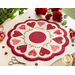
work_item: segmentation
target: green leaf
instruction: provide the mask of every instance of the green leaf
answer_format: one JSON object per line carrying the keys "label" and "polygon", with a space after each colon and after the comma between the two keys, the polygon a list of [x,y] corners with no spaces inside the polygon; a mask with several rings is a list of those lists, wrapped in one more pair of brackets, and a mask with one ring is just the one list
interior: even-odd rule
{"label": "green leaf", "polygon": [[10,19],[11,19],[15,18],[14,14]]}
{"label": "green leaf", "polygon": [[0,14],[2,14],[2,7],[0,10]]}
{"label": "green leaf", "polygon": [[18,10],[19,12],[19,14],[23,14],[24,12],[22,11],[29,9],[27,8],[0,8],[0,24],[2,24],[5,20],[9,18],[13,19],[15,17],[14,15]]}
{"label": "green leaf", "polygon": [[3,22],[0,18],[0,25],[4,22],[4,20]]}
{"label": "green leaf", "polygon": [[29,8],[24,8],[26,10]]}
{"label": "green leaf", "polygon": [[62,20],[61,20],[57,22],[62,22]]}
{"label": "green leaf", "polygon": [[5,16],[5,14],[2,14],[0,17],[0,19],[4,18]]}
{"label": "green leaf", "polygon": [[21,11],[24,11],[24,8],[20,8]]}
{"label": "green leaf", "polygon": [[67,21],[65,19],[62,23],[63,26],[67,24]]}
{"label": "green leaf", "polygon": [[25,13],[21,11],[22,12],[19,11],[19,15]]}
{"label": "green leaf", "polygon": [[13,12],[9,14],[8,17],[9,18],[11,18],[12,17],[14,13],[16,13],[18,9],[16,8],[11,11]]}
{"label": "green leaf", "polygon": [[47,13],[51,13],[52,11],[49,7],[47,10]]}
{"label": "green leaf", "polygon": [[64,19],[67,19],[69,17],[66,15],[64,15]]}
{"label": "green leaf", "polygon": [[5,21],[5,18],[4,18],[2,19],[1,20],[1,21]]}
{"label": "green leaf", "polygon": [[5,15],[7,12],[7,10],[4,10]]}

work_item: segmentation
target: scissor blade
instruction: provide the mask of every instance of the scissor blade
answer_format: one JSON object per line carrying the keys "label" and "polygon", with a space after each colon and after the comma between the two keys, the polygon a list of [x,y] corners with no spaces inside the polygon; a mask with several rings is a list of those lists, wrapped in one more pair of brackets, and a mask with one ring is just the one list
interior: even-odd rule
{"label": "scissor blade", "polygon": [[18,63],[21,64],[26,65],[26,63],[20,62]]}

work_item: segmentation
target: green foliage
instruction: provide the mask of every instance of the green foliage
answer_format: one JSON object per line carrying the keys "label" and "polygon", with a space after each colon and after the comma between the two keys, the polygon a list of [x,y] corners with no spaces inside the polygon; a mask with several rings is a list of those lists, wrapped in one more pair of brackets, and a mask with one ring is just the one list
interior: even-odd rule
{"label": "green foliage", "polygon": [[66,15],[64,15],[64,19],[67,19],[69,17]]}
{"label": "green foliage", "polygon": [[18,11],[19,11],[19,15],[25,13],[23,11],[28,9],[26,8],[0,8],[0,26],[6,19],[10,18],[11,19],[15,18],[14,14]]}
{"label": "green foliage", "polygon": [[51,8],[48,8],[47,11],[47,13],[52,13],[52,12]]}
{"label": "green foliage", "polygon": [[65,20],[63,20],[62,24],[63,26],[67,24],[67,21]]}

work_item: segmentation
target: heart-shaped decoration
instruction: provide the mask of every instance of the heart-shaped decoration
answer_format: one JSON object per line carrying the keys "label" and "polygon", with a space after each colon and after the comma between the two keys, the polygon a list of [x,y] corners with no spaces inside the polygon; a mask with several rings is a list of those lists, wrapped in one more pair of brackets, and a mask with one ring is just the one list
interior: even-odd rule
{"label": "heart-shaped decoration", "polygon": [[15,30],[13,35],[11,36],[16,37],[23,35],[22,33],[17,30]]}
{"label": "heart-shaped decoration", "polygon": [[47,30],[55,29],[57,27],[50,25],[52,24],[48,24],[47,26]]}
{"label": "heart-shaped decoration", "polygon": [[55,51],[60,48],[58,47],[60,46],[55,45],[50,45],[52,50]]}
{"label": "heart-shaped decoration", "polygon": [[18,44],[21,40],[14,39],[12,40],[13,44],[14,45]]}
{"label": "heart-shaped decoration", "polygon": [[38,25],[41,26],[45,24],[45,22],[38,22]]}
{"label": "heart-shaped decoration", "polygon": [[44,56],[46,53],[47,55],[50,54],[50,51],[42,47],[39,54],[42,56]]}
{"label": "heart-shaped decoration", "polygon": [[26,29],[25,25],[22,25],[17,28],[21,29]]}
{"label": "heart-shaped decoration", "polygon": [[62,43],[63,38],[61,37],[56,37],[58,38],[53,38],[54,41],[60,44]]}
{"label": "heart-shaped decoration", "polygon": [[34,49],[32,50],[27,54],[30,55],[36,56],[37,54],[35,50]]}
{"label": "heart-shaped decoration", "polygon": [[23,53],[26,51],[27,47],[27,45],[20,45],[22,46],[18,46],[16,49],[21,51]]}
{"label": "heart-shaped decoration", "polygon": [[27,23],[27,25],[33,28],[34,28],[34,27],[36,23],[34,22],[30,22],[32,23]]}
{"label": "heart-shaped decoration", "polygon": [[7,55],[8,53],[9,52],[5,52],[4,55]]}
{"label": "heart-shaped decoration", "polygon": [[61,34],[60,30],[57,30],[53,33],[56,34],[61,35],[62,33]]}

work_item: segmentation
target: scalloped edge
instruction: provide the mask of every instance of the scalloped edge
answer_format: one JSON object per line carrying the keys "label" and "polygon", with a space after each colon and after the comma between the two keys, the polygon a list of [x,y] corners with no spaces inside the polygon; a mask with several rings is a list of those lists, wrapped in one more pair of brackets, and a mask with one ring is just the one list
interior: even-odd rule
{"label": "scalloped edge", "polygon": [[[38,19],[38,20],[32,19],[28,19],[30,20],[27,20],[23,22],[16,24],[13,29],[10,30],[7,35],[8,35],[7,45],[10,47],[11,47],[12,53],[18,56],[20,56],[27,60],[32,61],[41,60],[45,61],[50,60],[54,57],[58,55],[61,55],[65,50],[65,45],[66,47],[69,43],[69,39],[67,38],[67,34],[66,30],[65,30],[59,26],[60,25],[54,22],[51,22],[47,20],[43,19]],[[34,58],[30,58],[24,55],[25,54],[20,54],[15,51],[14,46],[13,46],[10,44],[11,34],[12,31],[15,30],[18,25],[23,24],[29,21],[40,21],[40,20],[45,21],[49,23],[55,24],[57,27],[61,29],[64,33],[63,37],[64,37],[66,41],[65,42],[62,46],[62,48],[59,52],[55,53],[54,53],[50,56],[46,58],[38,57]]]}

